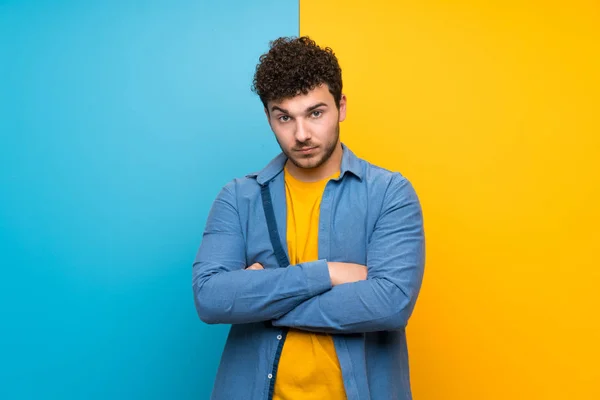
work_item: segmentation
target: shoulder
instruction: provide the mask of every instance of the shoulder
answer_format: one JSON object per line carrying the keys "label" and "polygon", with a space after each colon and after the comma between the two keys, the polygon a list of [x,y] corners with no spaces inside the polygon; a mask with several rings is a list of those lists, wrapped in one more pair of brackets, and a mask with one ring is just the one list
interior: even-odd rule
{"label": "shoulder", "polygon": [[376,184],[378,189],[386,188],[392,185],[400,185],[409,181],[402,173],[397,171],[393,171],[372,163],[364,159],[360,159],[363,168],[364,181],[369,184]]}
{"label": "shoulder", "polygon": [[261,186],[257,183],[256,176],[251,174],[243,177],[234,178],[227,182],[221,189],[219,196],[225,196],[231,199],[237,199],[259,192]]}
{"label": "shoulder", "polygon": [[224,185],[220,193],[220,196],[227,196],[238,201],[242,199],[254,199],[260,192],[261,183],[271,179],[279,173],[283,168],[285,161],[283,153],[280,153],[274,158],[260,171],[250,173],[246,175],[232,179]]}
{"label": "shoulder", "polygon": [[409,179],[400,172],[390,170],[372,163],[361,158],[361,163],[363,166],[363,182],[369,186],[369,191],[375,194],[387,203],[410,202],[418,201],[416,193],[412,184]]}

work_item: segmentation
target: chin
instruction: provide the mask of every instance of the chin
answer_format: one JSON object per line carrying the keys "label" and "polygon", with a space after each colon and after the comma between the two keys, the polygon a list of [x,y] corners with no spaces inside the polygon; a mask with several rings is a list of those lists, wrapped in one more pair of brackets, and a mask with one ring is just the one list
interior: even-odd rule
{"label": "chin", "polygon": [[304,168],[307,169],[314,169],[319,167],[323,164],[322,159],[315,158],[311,158],[305,163],[304,164]]}
{"label": "chin", "polygon": [[310,169],[314,168],[319,164],[317,159],[313,157],[309,158],[298,158],[296,157],[291,159],[294,165],[300,168],[305,169]]}

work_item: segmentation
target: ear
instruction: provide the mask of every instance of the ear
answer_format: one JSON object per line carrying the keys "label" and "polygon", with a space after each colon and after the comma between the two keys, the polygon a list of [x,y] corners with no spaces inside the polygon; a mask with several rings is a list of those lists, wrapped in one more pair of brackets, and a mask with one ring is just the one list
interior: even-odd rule
{"label": "ear", "polygon": [[339,105],[339,122],[343,122],[345,120],[346,116],[347,99],[345,95],[343,94],[342,94]]}

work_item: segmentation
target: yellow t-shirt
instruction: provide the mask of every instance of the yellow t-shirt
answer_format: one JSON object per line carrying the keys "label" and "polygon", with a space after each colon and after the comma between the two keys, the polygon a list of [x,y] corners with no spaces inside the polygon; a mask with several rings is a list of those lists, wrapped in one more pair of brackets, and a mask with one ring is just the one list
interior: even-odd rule
{"label": "yellow t-shirt", "polygon": [[[279,362],[273,400],[340,400],[346,398],[340,366],[331,335],[289,329]],[[291,265],[318,259],[318,233],[321,198],[326,184],[329,180],[338,176],[339,172],[318,182],[303,182],[294,178],[285,170],[285,178],[287,213],[287,242]]]}

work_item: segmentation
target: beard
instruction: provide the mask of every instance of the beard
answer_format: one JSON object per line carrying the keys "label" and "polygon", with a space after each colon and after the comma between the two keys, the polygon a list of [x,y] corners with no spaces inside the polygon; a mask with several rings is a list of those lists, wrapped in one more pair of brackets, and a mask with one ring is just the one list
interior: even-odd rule
{"label": "beard", "polygon": [[[325,143],[317,149],[320,150],[315,154],[307,154],[305,155],[299,154],[294,150],[285,150],[279,142],[280,147],[290,162],[300,169],[315,169],[323,165],[330,159],[336,148],[339,142],[339,123],[336,124],[335,130],[335,134],[331,141]],[[296,142],[295,148],[309,148],[315,146],[309,141],[307,142]]]}

